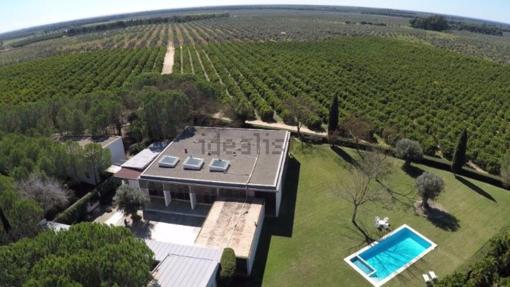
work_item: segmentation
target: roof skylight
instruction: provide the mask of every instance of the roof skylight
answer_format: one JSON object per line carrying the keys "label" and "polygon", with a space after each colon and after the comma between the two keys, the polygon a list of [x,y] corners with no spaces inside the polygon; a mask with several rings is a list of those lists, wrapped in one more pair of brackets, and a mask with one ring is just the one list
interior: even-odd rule
{"label": "roof skylight", "polygon": [[184,162],[184,169],[193,170],[199,170],[203,167],[204,161],[203,159],[194,157],[192,156],[188,156]]}
{"label": "roof skylight", "polygon": [[230,161],[226,160],[216,159],[212,159],[211,163],[209,165],[209,170],[212,172],[226,172],[228,169],[230,165]]}
{"label": "roof skylight", "polygon": [[164,156],[159,162],[159,167],[172,168],[174,168],[177,164],[179,162],[179,158],[174,156]]}

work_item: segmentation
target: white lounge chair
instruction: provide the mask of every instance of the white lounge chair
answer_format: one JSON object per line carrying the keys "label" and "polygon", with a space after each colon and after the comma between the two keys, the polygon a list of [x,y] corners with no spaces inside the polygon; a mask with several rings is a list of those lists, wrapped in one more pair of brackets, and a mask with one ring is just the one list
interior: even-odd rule
{"label": "white lounge chair", "polygon": [[432,284],[432,280],[429,276],[428,274],[422,274],[422,276],[427,286],[433,285]]}
{"label": "white lounge chair", "polygon": [[429,271],[429,275],[431,280],[435,282],[438,281],[438,278],[434,271]]}
{"label": "white lounge chair", "polygon": [[375,222],[375,226],[376,228],[380,228],[380,217],[376,216],[374,222]]}

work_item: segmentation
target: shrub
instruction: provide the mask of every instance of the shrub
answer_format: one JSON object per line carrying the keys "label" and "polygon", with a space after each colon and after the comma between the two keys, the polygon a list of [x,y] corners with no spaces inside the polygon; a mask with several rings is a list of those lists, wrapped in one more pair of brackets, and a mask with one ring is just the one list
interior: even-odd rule
{"label": "shrub", "polygon": [[395,148],[395,152],[397,157],[402,159],[405,160],[405,166],[409,166],[413,161],[419,161],[422,159],[423,155],[423,151],[421,146],[418,142],[410,140],[411,139],[400,139],[396,144]]}
{"label": "shrub", "polygon": [[222,255],[220,262],[219,285],[219,286],[224,287],[230,286],[231,283],[235,275],[236,270],[237,266],[237,261],[234,250],[231,248],[225,248]]}

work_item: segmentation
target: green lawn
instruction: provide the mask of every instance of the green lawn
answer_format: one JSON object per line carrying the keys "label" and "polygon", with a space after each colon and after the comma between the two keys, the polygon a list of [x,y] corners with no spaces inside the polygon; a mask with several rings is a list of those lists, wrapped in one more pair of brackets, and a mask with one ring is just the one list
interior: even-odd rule
{"label": "green lawn", "polygon": [[[335,184],[348,181],[351,165],[327,145],[302,147],[295,142],[291,151],[297,161],[291,161],[287,182],[283,214],[277,221],[267,220],[263,237],[256,263],[254,277],[260,279],[263,286],[372,286],[344,262],[343,258],[364,246],[362,239],[353,229],[350,219],[352,209],[350,203],[337,196],[331,191]],[[454,223],[441,226],[415,214],[412,205],[417,198],[414,185],[414,178],[401,170],[402,161],[392,158],[393,172],[385,182],[394,192],[409,195],[400,197],[398,202],[391,204],[368,204],[362,208],[359,219],[375,234],[372,224],[374,216],[388,216],[394,229],[404,223],[409,225],[436,243],[438,247],[415,264],[389,282],[384,286],[424,286],[421,276],[424,271],[433,270],[441,277],[452,272],[469,260],[486,243],[489,238],[506,226],[510,213],[510,192],[487,184],[472,180],[459,181],[451,173],[419,165],[414,166],[439,175],[445,180],[446,190],[438,200],[451,216],[449,222],[457,223],[457,230]],[[345,153],[355,158],[356,154],[352,149],[341,148]]]}

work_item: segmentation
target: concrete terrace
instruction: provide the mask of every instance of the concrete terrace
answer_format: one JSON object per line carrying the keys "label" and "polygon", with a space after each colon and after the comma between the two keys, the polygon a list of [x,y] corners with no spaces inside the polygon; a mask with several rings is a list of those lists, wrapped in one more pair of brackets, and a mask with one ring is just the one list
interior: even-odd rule
{"label": "concrete terrace", "polygon": [[197,245],[210,247],[221,248],[229,247],[233,249],[237,257],[248,258],[256,236],[257,225],[264,223],[259,221],[264,211],[264,206],[259,202],[240,202],[216,201],[213,205],[206,220],[203,225],[201,230],[196,240]]}

